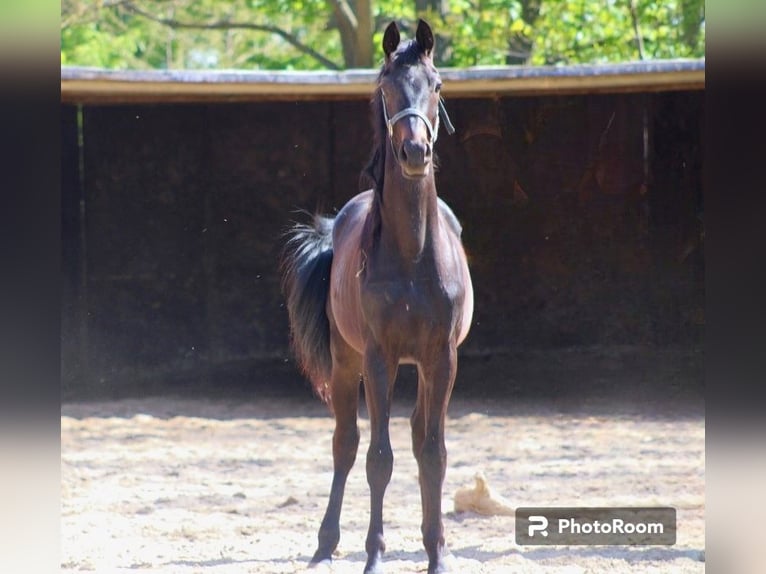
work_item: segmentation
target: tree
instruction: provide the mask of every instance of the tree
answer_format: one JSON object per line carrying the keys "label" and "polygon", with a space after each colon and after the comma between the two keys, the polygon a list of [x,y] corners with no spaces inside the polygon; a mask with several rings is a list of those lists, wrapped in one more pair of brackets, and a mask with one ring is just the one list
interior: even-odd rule
{"label": "tree", "polygon": [[534,28],[532,64],[568,64],[580,62],[597,63],[646,59],[690,57],[702,57],[704,53],[704,2],[697,0],[668,0],[661,2],[647,0],[601,1],[563,0],[559,2],[542,1],[539,17]]}
{"label": "tree", "polygon": [[347,0],[330,0],[341,38],[345,68],[365,68],[373,66],[373,56],[372,33],[373,22],[371,0],[355,0],[355,11]]}
{"label": "tree", "polygon": [[506,63],[510,65],[528,64],[530,60],[533,46],[532,31],[540,13],[541,4],[541,0],[521,0],[519,3],[519,9],[511,26],[511,33],[508,40],[508,52],[506,58]]}
{"label": "tree", "polygon": [[[62,4],[62,63],[121,68],[222,68],[309,69],[342,67],[339,36],[327,26],[327,5],[325,0],[239,0],[235,2],[224,2],[217,0],[158,0],[150,3],[145,0],[64,0]],[[323,46],[321,51],[312,46]]]}
{"label": "tree", "polygon": [[380,58],[380,44],[384,27],[394,16],[401,29],[412,29],[418,17],[425,17],[437,32],[436,63],[441,66],[592,63],[656,58],[703,57],[705,40],[705,0],[429,0],[197,0],[62,0],[61,49],[62,64],[118,68],[344,69],[374,67]]}

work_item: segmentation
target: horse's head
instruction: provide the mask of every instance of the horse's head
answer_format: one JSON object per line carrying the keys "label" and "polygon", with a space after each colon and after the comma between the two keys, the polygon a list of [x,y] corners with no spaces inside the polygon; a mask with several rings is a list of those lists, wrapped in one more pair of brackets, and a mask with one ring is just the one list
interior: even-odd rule
{"label": "horse's head", "polygon": [[394,21],[386,28],[382,43],[385,55],[385,60],[379,79],[378,88],[382,102],[383,117],[393,153],[401,168],[403,175],[410,179],[419,179],[427,176],[433,170],[433,145],[438,136],[441,80],[433,62],[434,37],[430,27],[425,21],[419,20],[415,40],[400,44],[400,33]]}

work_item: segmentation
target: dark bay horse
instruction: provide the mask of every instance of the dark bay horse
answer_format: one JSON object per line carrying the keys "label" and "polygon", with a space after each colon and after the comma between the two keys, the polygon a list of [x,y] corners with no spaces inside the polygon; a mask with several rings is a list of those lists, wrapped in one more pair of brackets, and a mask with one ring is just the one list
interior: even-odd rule
{"label": "dark bay horse", "polygon": [[334,413],[336,425],[333,440],[334,475],[328,506],[319,531],[317,549],[311,564],[329,561],[340,539],[339,519],[347,476],[355,461],[359,440],[357,413],[361,375],[372,430],[365,468],[371,494],[370,524],[366,540],[366,573],[381,572],[384,547],[382,515],[383,497],[392,473],[393,456],[389,436],[389,419],[394,384],[399,363],[416,364],[418,375],[417,403],[411,417],[412,447],[418,465],[422,504],[422,536],[429,559],[428,573],[444,571],[446,553],[441,512],[442,488],[446,468],[445,417],[457,370],[457,346],[467,337],[473,314],[473,291],[457,218],[436,193],[432,147],[438,136],[440,110],[446,127],[451,126],[440,101],[441,80],[432,60],[434,37],[427,23],[419,21],[415,40],[401,43],[397,25],[389,24],[382,41],[385,57],[371,104],[375,142],[371,160],[363,174],[371,180],[372,188],[353,197],[333,219],[316,216],[312,225],[298,225],[292,230],[283,258],[283,285],[290,321],[293,347],[303,371]]}

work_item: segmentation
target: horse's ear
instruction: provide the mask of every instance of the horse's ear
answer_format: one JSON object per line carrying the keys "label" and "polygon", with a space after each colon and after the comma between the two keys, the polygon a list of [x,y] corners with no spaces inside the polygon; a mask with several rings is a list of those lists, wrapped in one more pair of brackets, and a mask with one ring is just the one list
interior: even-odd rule
{"label": "horse's ear", "polygon": [[391,22],[387,27],[384,33],[382,44],[386,59],[389,60],[391,55],[396,49],[400,42],[400,33],[395,21]]}
{"label": "horse's ear", "polygon": [[430,26],[425,20],[419,19],[416,35],[416,40],[419,46],[425,55],[430,57],[434,47],[434,37]]}

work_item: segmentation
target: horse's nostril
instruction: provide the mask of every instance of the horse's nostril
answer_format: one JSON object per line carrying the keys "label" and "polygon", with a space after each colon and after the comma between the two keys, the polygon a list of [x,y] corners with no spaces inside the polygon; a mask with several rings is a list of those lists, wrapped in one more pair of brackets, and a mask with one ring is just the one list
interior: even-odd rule
{"label": "horse's nostril", "polygon": [[406,140],[402,146],[400,156],[402,161],[414,165],[423,165],[429,160],[431,153],[431,147],[428,143],[423,143],[410,140]]}

